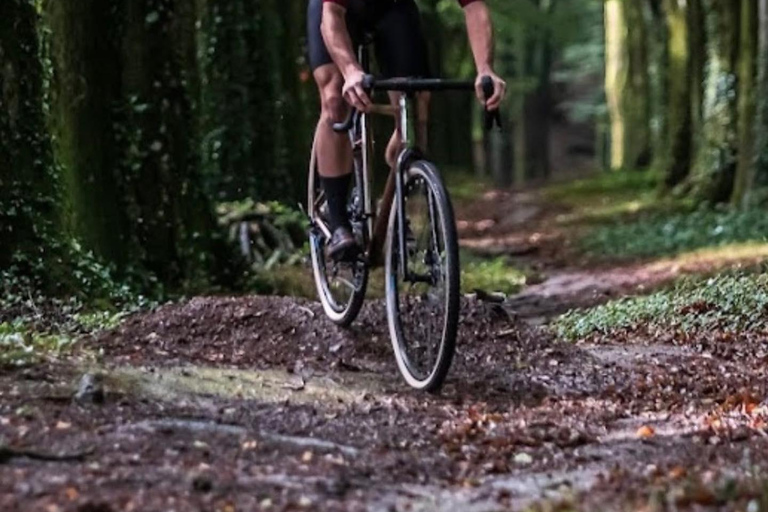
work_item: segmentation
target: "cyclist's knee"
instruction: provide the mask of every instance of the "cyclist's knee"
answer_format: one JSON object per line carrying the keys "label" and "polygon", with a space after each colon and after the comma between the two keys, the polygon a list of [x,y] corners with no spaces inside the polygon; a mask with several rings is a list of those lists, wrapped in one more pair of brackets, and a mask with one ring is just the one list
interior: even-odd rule
{"label": "cyclist's knee", "polygon": [[347,107],[340,90],[335,90],[333,91],[328,91],[323,94],[321,100],[322,119],[330,122],[341,122],[346,116]]}

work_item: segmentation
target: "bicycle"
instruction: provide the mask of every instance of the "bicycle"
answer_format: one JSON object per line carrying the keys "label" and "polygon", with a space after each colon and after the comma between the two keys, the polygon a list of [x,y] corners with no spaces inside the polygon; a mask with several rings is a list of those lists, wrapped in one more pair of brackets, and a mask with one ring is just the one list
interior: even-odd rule
{"label": "bicycle", "polygon": [[[450,197],[437,167],[426,159],[414,142],[415,126],[412,104],[415,94],[422,91],[475,90],[475,83],[467,81],[411,78],[379,80],[366,74],[364,86],[369,91],[394,91],[402,93],[399,102],[401,152],[388,177],[378,214],[371,195],[372,141],[367,115],[352,108],[346,122],[334,124],[335,132],[348,132],[353,149],[354,183],[348,205],[348,211],[354,234],[363,250],[358,258],[349,262],[326,261],[324,245],[332,236],[327,224],[324,196],[319,183],[316,151],[313,144],[310,162],[308,191],[309,238],[313,271],[318,294],[326,315],[339,326],[349,326],[359,314],[365,298],[370,270],[379,264],[383,247],[388,326],[399,370],[409,385],[420,390],[436,392],[442,387],[454,357],[460,306],[460,268],[457,229]],[[358,50],[359,60],[367,74],[369,64],[367,45],[363,43]],[[486,99],[493,95],[493,81],[488,76],[482,81]],[[486,113],[486,129],[499,122],[498,112]]]}

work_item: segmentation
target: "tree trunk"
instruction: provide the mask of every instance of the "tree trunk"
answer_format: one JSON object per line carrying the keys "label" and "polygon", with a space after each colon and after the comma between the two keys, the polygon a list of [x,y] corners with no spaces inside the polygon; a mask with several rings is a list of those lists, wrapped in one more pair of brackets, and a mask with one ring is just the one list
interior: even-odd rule
{"label": "tree trunk", "polygon": [[670,92],[669,76],[670,60],[670,29],[662,0],[648,0],[650,14],[649,33],[648,41],[650,93],[649,104],[650,116],[651,152],[655,168],[663,167],[667,158],[670,129],[669,109],[668,108]]}
{"label": "tree trunk", "polygon": [[756,95],[757,103],[757,114],[755,128],[756,141],[755,146],[755,161],[754,174],[752,182],[752,188],[757,189],[764,193],[764,189],[768,186],[768,0],[758,0],[759,20],[759,39],[757,64],[758,68],[758,79]]}
{"label": "tree trunk", "polygon": [[50,139],[46,128],[45,111],[44,69],[41,64],[42,55],[38,29],[38,16],[33,3],[26,0],[3,0],[3,14],[0,18],[0,248],[0,271],[13,266],[20,274],[31,277],[40,271],[50,273],[44,262],[57,258],[50,251],[55,231],[52,221],[55,210],[57,176],[54,171]]}
{"label": "tree trunk", "polygon": [[719,203],[728,200],[732,193],[737,164],[738,144],[738,66],[740,0],[704,0],[703,5],[706,16],[707,40],[707,64],[704,106],[704,122],[701,142],[696,159],[696,172],[693,178],[695,196],[712,203]]}
{"label": "tree trunk", "polygon": [[53,130],[56,136],[56,157],[62,168],[62,175],[68,206],[67,225],[74,235],[79,238],[86,248],[109,261],[124,267],[130,254],[117,173],[121,156],[116,141],[120,124],[114,108],[120,101],[121,79],[121,60],[119,34],[114,28],[119,25],[120,7],[100,0],[80,0],[47,2],[46,19],[53,35],[51,46],[54,70],[52,102],[53,106]]}
{"label": "tree trunk", "polygon": [[692,76],[693,61],[691,55],[691,36],[689,32],[690,7],[675,0],[665,0],[664,4],[668,34],[668,67],[666,75],[668,92],[666,104],[668,124],[668,132],[667,143],[664,147],[664,155],[661,160],[664,171],[664,183],[668,190],[683,182],[689,172],[691,164],[693,128],[691,97],[693,87]]}
{"label": "tree trunk", "polygon": [[738,160],[731,200],[733,204],[740,205],[747,199],[753,171],[755,139],[756,87],[756,60],[758,32],[757,11],[756,2],[741,2],[740,46],[738,60],[738,75],[739,79],[738,100]]}
{"label": "tree trunk", "polygon": [[705,24],[706,19],[701,0],[688,0],[688,25],[690,45],[690,56],[691,60],[690,77],[691,90],[690,99],[692,134],[692,160],[700,145],[703,128],[703,120],[705,81],[705,69],[707,58],[707,41]]}
{"label": "tree trunk", "polygon": [[611,169],[640,168],[647,166],[651,157],[650,138],[649,100],[650,96],[647,48],[647,34],[643,12],[643,3],[634,1],[606,0],[605,6],[606,54],[606,91],[611,120]]}

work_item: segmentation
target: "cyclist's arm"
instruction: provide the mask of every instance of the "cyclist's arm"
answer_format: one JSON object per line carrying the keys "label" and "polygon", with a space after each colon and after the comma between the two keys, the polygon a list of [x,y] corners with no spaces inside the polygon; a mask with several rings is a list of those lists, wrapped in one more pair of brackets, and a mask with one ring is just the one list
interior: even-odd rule
{"label": "cyclist's arm", "polygon": [[486,105],[491,111],[498,108],[506,92],[506,83],[493,71],[494,46],[493,27],[488,9],[484,1],[463,2],[468,35],[478,74],[478,78],[476,86],[478,99],[485,102],[480,81],[483,76],[489,76],[495,81],[495,94],[487,101]]}
{"label": "cyclist's arm", "polygon": [[355,56],[351,38],[346,25],[346,10],[343,2],[325,0],[323,7],[323,14],[321,26],[321,30],[326,46],[331,57],[343,76],[345,81],[343,92],[345,99],[352,105],[360,110],[367,111],[371,105],[371,101],[363,88],[363,71]]}

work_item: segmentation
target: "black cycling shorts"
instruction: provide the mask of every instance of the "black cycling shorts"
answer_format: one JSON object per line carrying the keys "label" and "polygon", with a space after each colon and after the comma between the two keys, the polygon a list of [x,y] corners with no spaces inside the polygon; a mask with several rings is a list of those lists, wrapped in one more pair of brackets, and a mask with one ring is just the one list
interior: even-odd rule
{"label": "black cycling shorts", "polygon": [[[414,0],[351,0],[347,9],[347,27],[355,47],[362,41],[365,34],[372,35],[377,65],[384,77],[429,77],[429,68],[426,43],[421,25],[420,14]],[[333,62],[329,54],[321,33],[321,26],[323,7],[323,0],[309,0],[307,28],[308,40],[309,64],[313,71],[319,67]]]}

